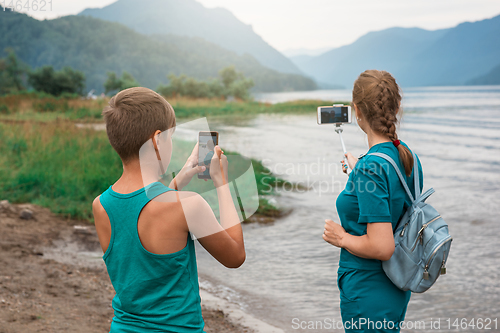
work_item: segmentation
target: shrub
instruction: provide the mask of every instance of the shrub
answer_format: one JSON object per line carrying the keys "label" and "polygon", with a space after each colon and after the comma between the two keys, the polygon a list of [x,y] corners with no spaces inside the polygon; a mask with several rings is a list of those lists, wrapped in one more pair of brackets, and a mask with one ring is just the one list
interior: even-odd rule
{"label": "shrub", "polygon": [[74,70],[69,67],[65,67],[59,71],[55,71],[52,66],[44,66],[28,73],[28,81],[33,88],[37,91],[45,92],[54,96],[59,96],[63,94],[77,94],[82,95],[85,84],[85,76],[82,72]]}

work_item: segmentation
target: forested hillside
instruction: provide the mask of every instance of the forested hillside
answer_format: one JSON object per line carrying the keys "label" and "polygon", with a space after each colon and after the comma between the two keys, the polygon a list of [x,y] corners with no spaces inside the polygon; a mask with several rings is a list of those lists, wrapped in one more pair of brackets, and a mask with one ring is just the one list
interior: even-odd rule
{"label": "forested hillside", "polygon": [[123,24],[139,32],[147,35],[156,34],[172,34],[180,36],[200,37],[208,41],[240,55],[249,54],[258,60],[262,65],[284,73],[303,74],[290,60],[263,40],[259,35],[254,32],[251,26],[243,23],[225,8],[207,8],[195,0],[143,0],[139,2],[135,0],[119,0],[102,8],[91,8],[83,10],[79,15],[89,16]]}
{"label": "forested hillside", "polygon": [[103,91],[103,84],[109,71],[120,73],[126,71],[133,75],[140,84],[154,89],[161,83],[167,83],[167,74],[183,74],[200,79],[206,79],[218,76],[218,71],[229,65],[233,65],[248,77],[254,79],[256,91],[273,91],[314,89],[316,85],[313,80],[300,75],[280,73],[262,66],[258,61],[249,55],[241,56],[198,38],[171,36],[144,36],[120,24],[83,16],[68,16],[52,20],[38,21],[24,14],[6,11],[0,8],[0,57],[5,57],[7,48],[12,48],[21,61],[34,68],[52,64],[56,70],[68,66],[85,73],[87,90],[94,89],[98,92]]}

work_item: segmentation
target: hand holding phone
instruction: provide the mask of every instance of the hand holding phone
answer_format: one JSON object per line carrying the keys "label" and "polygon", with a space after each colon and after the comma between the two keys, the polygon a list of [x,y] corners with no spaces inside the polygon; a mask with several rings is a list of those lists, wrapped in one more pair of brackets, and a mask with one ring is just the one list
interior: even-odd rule
{"label": "hand holding phone", "polygon": [[218,144],[218,132],[214,131],[199,131],[198,146],[198,165],[206,167],[205,171],[198,174],[198,179],[210,179],[211,177],[210,169],[212,161],[212,157],[214,156],[214,149]]}
{"label": "hand holding phone", "polygon": [[198,152],[199,148],[197,143],[194,147],[192,152],[188,158],[186,162],[182,168],[171,182],[169,187],[177,190],[181,190],[188,185],[194,175],[198,173],[202,173],[208,168],[202,164],[202,166],[198,165],[198,158],[199,153]]}
{"label": "hand holding phone", "polygon": [[228,162],[227,157],[218,145],[214,149],[214,154],[213,154],[210,166],[210,175],[215,187],[218,187],[227,184],[228,176]]}

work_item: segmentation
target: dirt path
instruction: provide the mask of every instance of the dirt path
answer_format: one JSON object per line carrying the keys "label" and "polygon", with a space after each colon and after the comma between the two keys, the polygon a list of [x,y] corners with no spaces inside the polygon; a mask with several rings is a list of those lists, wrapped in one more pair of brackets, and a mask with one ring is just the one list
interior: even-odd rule
{"label": "dirt path", "polygon": [[[11,205],[5,202],[0,202],[0,333],[62,332],[89,333],[108,332],[113,314],[111,301],[115,293],[104,266],[96,260],[96,265],[83,265],[64,250],[76,246],[79,251],[90,253],[99,247],[93,226],[80,221],[66,220],[53,214],[49,210],[32,205]],[[206,333],[251,332],[249,330],[226,321],[224,312],[204,309],[205,329]],[[25,219],[20,218],[21,212],[27,209],[33,213],[31,218]],[[28,211],[24,211],[26,218],[30,215]],[[57,262],[50,258],[58,258]]]}

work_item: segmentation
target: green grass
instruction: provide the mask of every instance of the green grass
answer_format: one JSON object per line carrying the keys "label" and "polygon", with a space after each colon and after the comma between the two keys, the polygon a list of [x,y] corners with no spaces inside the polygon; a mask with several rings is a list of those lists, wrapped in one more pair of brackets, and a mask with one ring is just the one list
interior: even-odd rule
{"label": "green grass", "polygon": [[175,111],[177,117],[182,118],[190,118],[212,116],[220,116],[229,115],[233,116],[244,115],[255,115],[264,113],[271,114],[310,114],[315,115],[318,106],[327,105],[332,105],[334,101],[312,100],[302,100],[272,104],[253,101],[241,101],[229,102],[217,100],[184,100],[172,100],[171,103]]}
{"label": "green grass", "polygon": [[0,124],[0,139],[3,143],[0,147],[0,190],[3,198],[13,202],[29,202],[50,208],[54,212],[68,217],[88,220],[92,219],[91,210],[91,203],[94,197],[106,190],[109,185],[118,179],[122,169],[120,160],[109,144],[105,132],[86,129],[78,129],[70,122],[54,122],[46,124],[29,123],[13,125]]}
{"label": "green grass", "polygon": [[[102,110],[108,102],[108,98],[93,100],[85,100],[80,97],[70,96],[55,97],[46,94],[25,92],[0,97],[0,120],[12,120],[19,121],[34,120],[42,122],[57,120],[69,120],[81,122],[102,122]],[[272,104],[253,101],[236,101],[230,102],[219,99],[202,99],[174,98],[169,100],[175,111],[177,118],[184,119],[211,116],[222,116],[255,115],[263,113],[288,114],[316,114],[317,106],[326,105],[331,105],[334,101],[310,100],[305,100]]]}
{"label": "green grass", "polygon": [[[72,218],[92,220],[91,207],[92,200],[118,179],[122,170],[121,161],[110,145],[105,132],[86,128],[76,128],[75,123],[88,122],[102,122],[101,112],[109,99],[86,100],[76,96],[67,96],[55,97],[41,93],[24,92],[0,97],[0,182],[1,200],[6,199],[12,202],[29,202],[50,208],[54,212]],[[298,101],[274,104],[262,103],[253,101],[245,102],[241,101],[229,102],[218,99],[170,99],[178,119],[185,119],[208,116],[225,117],[245,117],[262,113],[295,114],[315,114],[318,105],[331,105],[333,101]],[[275,187],[284,185],[285,181],[276,177],[257,160],[251,160],[255,173],[259,198],[259,206],[257,213],[269,216],[279,216],[279,210],[267,201],[267,197],[274,194]],[[184,163],[186,156],[177,155],[179,161],[172,161],[171,165],[172,171],[177,171]],[[182,147],[182,151],[190,152],[193,144],[189,147]]]}
{"label": "green grass", "polygon": [[57,97],[43,93],[27,92],[20,93],[0,96],[0,120],[27,121],[49,122],[56,120],[72,120],[82,122],[102,122],[102,110],[107,103],[107,99],[87,100],[75,95],[64,95]]}
{"label": "green grass", "polygon": [[[105,132],[86,128],[78,128],[72,121],[42,123],[28,122],[20,124],[0,124],[0,191],[2,200],[6,199],[12,202],[29,202],[50,208],[54,212],[70,218],[92,220],[91,204],[93,199],[105,190],[120,177],[122,170],[121,161],[110,145]],[[273,195],[267,190],[284,181],[275,177],[258,161],[252,160],[257,180],[257,187],[260,197],[258,213],[275,217],[279,212],[277,208],[269,204],[264,194]],[[180,155],[171,163],[173,170],[184,164],[185,156]],[[186,144],[186,153],[194,146]]]}

